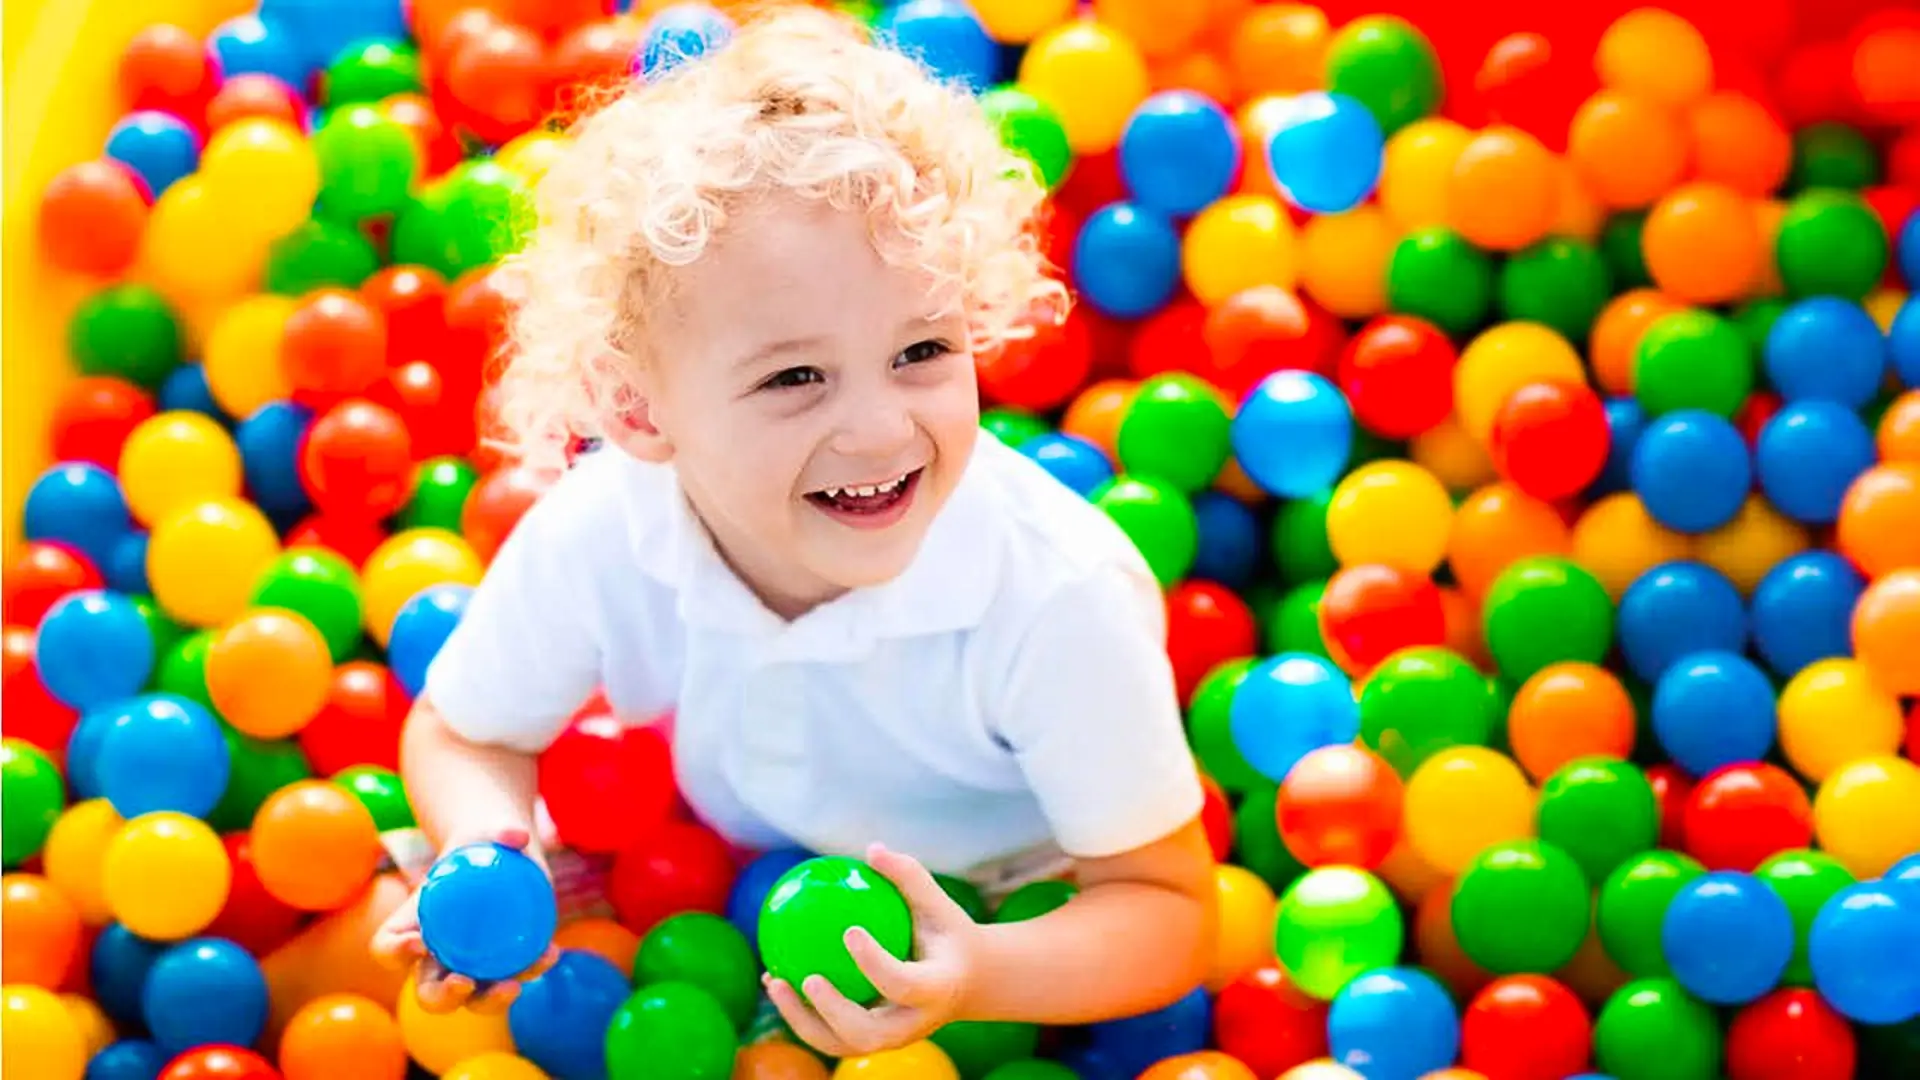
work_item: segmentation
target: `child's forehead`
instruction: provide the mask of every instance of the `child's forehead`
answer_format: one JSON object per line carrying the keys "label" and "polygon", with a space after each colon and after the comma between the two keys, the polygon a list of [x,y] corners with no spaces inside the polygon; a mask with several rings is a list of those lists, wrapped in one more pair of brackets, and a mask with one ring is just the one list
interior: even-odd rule
{"label": "child's forehead", "polygon": [[799,201],[764,204],[732,217],[704,254],[685,270],[683,299],[690,314],[736,319],[752,309],[824,320],[844,311],[844,305],[919,308],[929,301],[931,279],[927,272],[906,262],[886,258],[864,212],[835,208],[824,202]]}

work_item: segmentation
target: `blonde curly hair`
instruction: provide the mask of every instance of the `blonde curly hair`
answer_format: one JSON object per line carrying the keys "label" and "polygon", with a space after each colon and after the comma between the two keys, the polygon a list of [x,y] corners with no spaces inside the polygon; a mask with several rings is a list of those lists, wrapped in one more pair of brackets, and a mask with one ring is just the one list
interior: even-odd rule
{"label": "blonde curly hair", "polygon": [[1067,293],[1045,261],[1037,216],[1046,194],[1030,163],[1005,148],[977,100],[962,88],[937,83],[913,58],[869,42],[861,26],[844,17],[805,7],[784,7],[742,21],[726,45],[646,85],[635,83],[573,125],[571,142],[534,191],[538,222],[525,248],[503,266],[519,299],[509,323],[509,350],[494,399],[507,452],[536,467],[554,467],[574,437],[594,437],[636,400],[636,374],[649,359],[648,315],[673,299],[676,269],[693,264],[749,203],[772,192],[795,195],[868,215],[877,250],[889,263],[922,271],[964,314],[976,356],[1030,333],[1039,320],[1063,318]]}

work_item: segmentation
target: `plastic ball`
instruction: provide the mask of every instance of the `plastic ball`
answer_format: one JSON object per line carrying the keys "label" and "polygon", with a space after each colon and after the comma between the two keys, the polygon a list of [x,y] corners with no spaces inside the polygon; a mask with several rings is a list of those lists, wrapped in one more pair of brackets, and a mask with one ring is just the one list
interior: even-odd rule
{"label": "plastic ball", "polygon": [[1762,430],[1754,455],[1761,489],[1772,504],[1796,520],[1811,524],[1829,524],[1838,519],[1847,492],[1855,480],[1875,464],[1874,436],[1851,410],[1832,401],[1808,400],[1789,404],[1773,416]]}
{"label": "plastic ball", "polygon": [[1564,661],[1600,662],[1613,634],[1613,604],[1597,580],[1570,560],[1547,555],[1520,559],[1503,570],[1489,589],[1483,607],[1483,623],[1487,645],[1502,674],[1521,682],[1549,664]]}
{"label": "plastic ball", "polygon": [[142,1012],[155,1041],[164,1049],[176,1052],[207,1044],[251,1045],[266,1025],[268,1010],[267,983],[257,962],[236,944],[219,938],[198,938],[178,944],[160,955],[148,973],[142,993]]}
{"label": "plastic ball", "polygon": [[140,691],[153,669],[155,648],[152,635],[133,601],[121,594],[97,589],[73,593],[55,604],[40,621],[35,643],[35,659],[39,676],[48,693],[63,704],[76,709],[89,709],[105,705]]}
{"label": "plastic ball", "polygon": [[1816,783],[1843,766],[1863,758],[1894,754],[1906,726],[1897,697],[1876,683],[1868,667],[1853,659],[1833,658],[1814,661],[1797,672],[1782,691],[1778,705],[1780,747],[1797,773]]}
{"label": "plastic ball", "polygon": [[393,672],[409,695],[418,696],[424,688],[427,671],[434,657],[457,625],[471,594],[471,586],[452,584],[433,586],[415,595],[396,615],[389,643],[389,657]]}
{"label": "plastic ball", "polygon": [[1352,444],[1352,417],[1344,396],[1326,378],[1307,372],[1281,371],[1266,378],[1236,412],[1229,431],[1235,457],[1255,483],[1269,493],[1296,499],[1315,495],[1331,487],[1346,467]]}
{"label": "plastic ball", "polygon": [[1508,322],[1478,335],[1461,355],[1454,373],[1454,395],[1460,419],[1467,432],[1483,445],[1488,445],[1499,409],[1517,389],[1532,383],[1562,380],[1580,385],[1585,379],[1577,355],[1568,343],[1548,328],[1534,323]]}
{"label": "plastic ball", "polygon": [[1287,889],[1281,900],[1276,923],[1276,952],[1281,966],[1290,982],[1308,995],[1321,1000],[1331,1000],[1355,978],[1372,969],[1392,964],[1399,955],[1404,935],[1403,919],[1388,888],[1370,873],[1355,868],[1335,866],[1311,870]]}
{"label": "plastic ball", "polygon": [[1184,576],[1197,551],[1198,539],[1197,526],[1190,503],[1180,492],[1165,482],[1122,474],[1098,488],[1090,496],[1090,501],[1108,515],[1133,541],[1143,554],[1156,577],[1165,585],[1172,585]]}
{"label": "plastic ball", "polygon": [[1775,320],[1768,335],[1765,358],[1769,381],[1787,401],[1812,400],[1830,401],[1857,410],[1869,401],[1885,381],[1888,364],[1887,341],[1869,315],[1858,305],[1832,296],[1816,296],[1791,305]]}
{"label": "plastic ball", "polygon": [[1419,120],[1399,130],[1385,144],[1378,193],[1379,202],[1399,227],[1410,230],[1445,224],[1447,212],[1446,181],[1459,157],[1473,137],[1473,133],[1453,120],[1438,117]]}
{"label": "plastic ball", "polygon": [[1920,545],[1915,542],[1913,529],[1920,526],[1920,464],[1896,462],[1878,464],[1858,476],[1841,501],[1835,547],[1871,579],[1908,566],[1920,565]]}
{"label": "plastic ball", "polygon": [[1401,779],[1385,761],[1366,749],[1347,746],[1325,746],[1302,756],[1280,785],[1278,803],[1279,829],[1290,851],[1306,866],[1341,864],[1372,870],[1383,862],[1399,837],[1402,795]]}
{"label": "plastic ball", "polygon": [[1827,188],[1805,191],[1792,200],[1780,225],[1776,250],[1781,279],[1793,296],[1829,295],[1856,301],[1866,296],[1878,282],[1888,260],[1889,241],[1877,217],[1858,195]]}
{"label": "plastic ball", "polygon": [[[198,703],[172,694],[144,695],[120,710],[102,734],[90,765],[94,783],[122,817],[130,819],[155,811],[171,811],[204,818],[217,804],[229,782],[229,754],[217,719]],[[153,767],[158,760],[168,763],[164,770]]]}
{"label": "plastic ball", "polygon": [[1704,775],[1723,765],[1760,759],[1773,742],[1774,704],[1771,685],[1757,667],[1738,654],[1716,650],[1703,650],[1684,656],[1668,666],[1657,681],[1652,707],[1653,731],[1672,758],[1695,775]]}
{"label": "plastic ball", "polygon": [[1467,957],[1494,974],[1554,971],[1571,959],[1586,935],[1589,923],[1589,887],[1576,862],[1558,847],[1541,841],[1521,840],[1501,843],[1484,849],[1461,874],[1452,899],[1451,912],[1454,930]]}
{"label": "plastic ball", "polygon": [[1493,418],[1489,436],[1489,453],[1501,475],[1527,494],[1545,500],[1563,499],[1584,489],[1598,477],[1606,462],[1610,435],[1606,415],[1600,399],[1581,382],[1545,381],[1517,387],[1502,403]]}
{"label": "plastic ball", "polygon": [[366,631],[375,641],[384,645],[388,641],[396,615],[409,599],[428,587],[441,584],[478,585],[483,568],[470,547],[456,535],[435,529],[415,529],[398,533],[385,541],[368,556],[360,572]]}
{"label": "plastic ball", "polygon": [[1719,871],[1686,882],[1670,903],[1662,922],[1662,946],[1675,979],[1691,993],[1709,1003],[1725,1005],[1751,1003],[1775,987],[1784,972],[1793,949],[1793,921],[1783,900],[1763,884],[1745,873]]}
{"label": "plastic ball", "polygon": [[1575,112],[1568,130],[1568,156],[1588,188],[1604,206],[1614,209],[1646,208],[1677,185],[1687,165],[1688,137],[1678,114],[1645,95],[1610,89],[1593,94]]}
{"label": "plastic ball", "polygon": [[398,1080],[406,1074],[407,1054],[396,1019],[391,1012],[376,1001],[356,993],[342,992],[323,995],[305,1002],[292,1016],[280,1036],[277,1062],[286,1080],[320,1080],[344,1074],[362,1075],[369,1080]]}
{"label": "plastic ball", "polygon": [[1876,882],[1862,882],[1841,890],[1823,905],[1813,923],[1809,939],[1809,954],[1816,987],[1827,1004],[1847,1019],[1866,1024],[1893,1024],[1920,1014],[1920,973],[1907,966],[1887,963],[1890,957],[1907,955],[1920,944],[1920,917],[1916,917],[1916,898],[1908,891]]}
{"label": "plastic ball", "polygon": [[1697,182],[1676,189],[1663,196],[1648,213],[1642,232],[1642,246],[1647,267],[1655,284],[1667,295],[1684,302],[1703,304],[1724,303],[1746,294],[1765,254],[1754,216],[1743,194],[1721,184]]}
{"label": "plastic ball", "polygon": [[1811,807],[1804,788],[1785,771],[1765,763],[1740,762],[1722,767],[1702,777],[1685,801],[1682,831],[1686,850],[1709,869],[1752,870],[1777,853],[1809,844],[1812,839]]}
{"label": "plastic ball", "polygon": [[1532,835],[1535,809],[1534,792],[1513,760],[1482,746],[1460,746],[1437,751],[1418,766],[1408,780],[1404,797],[1406,838],[1414,851],[1427,863],[1446,873],[1462,872],[1479,853],[1491,845],[1519,839]]}
{"label": "plastic ball", "polygon": [[1856,882],[1854,876],[1829,855],[1802,848],[1777,853],[1755,867],[1754,876],[1780,897],[1787,907],[1793,923],[1794,941],[1793,954],[1781,979],[1787,986],[1810,986],[1814,982],[1808,954],[1808,943],[1811,927],[1820,910],[1834,894]]}
{"label": "plastic ball", "polygon": [[257,508],[241,500],[223,498],[194,503],[155,523],[148,547],[147,570],[156,601],[167,614],[191,626],[219,626],[244,611],[256,579],[280,551],[273,528]]}
{"label": "plastic ball", "polygon": [[320,189],[321,177],[313,146],[291,124],[264,118],[248,118],[225,126],[209,140],[201,162],[200,177],[205,181],[210,196],[221,202],[229,222],[247,235],[265,237],[281,235],[308,218]]}
{"label": "plastic ball", "polygon": [[333,110],[311,139],[318,182],[318,196],[327,213],[352,221],[403,211],[422,172],[422,150],[405,125],[370,104],[348,105]]}
{"label": "plastic ball", "polygon": [[265,891],[285,904],[306,911],[332,911],[349,903],[372,877],[384,853],[370,812],[347,791],[319,780],[302,780],[283,787],[263,801],[253,819],[251,840],[254,862]]}
{"label": "plastic ball", "polygon": [[1316,748],[1350,742],[1358,732],[1357,711],[1348,679],[1325,658],[1296,653],[1284,653],[1259,664],[1235,692],[1229,718],[1233,742],[1248,763],[1275,783],[1281,782],[1300,759]]}
{"label": "plastic ball", "polygon": [[1510,1077],[1514,1080],[1550,1080],[1574,1075],[1590,1060],[1593,1024],[1582,1002],[1563,983],[1542,975],[1511,975],[1494,980],[1474,995],[1461,1016],[1460,1059],[1463,1065],[1491,1077]]}
{"label": "plastic ball", "polygon": [[204,928],[217,916],[227,896],[232,872],[226,849],[207,824],[178,812],[160,811],[128,821],[107,846],[102,867],[102,887],[110,912],[120,925],[150,942],[186,939]]}
{"label": "plastic ball", "polygon": [[1860,879],[1882,874],[1902,858],[1920,848],[1920,765],[1899,757],[1881,756],[1857,759],[1828,775],[1822,782],[1813,803],[1814,833],[1822,848]]}
{"label": "plastic ball", "polygon": [[912,947],[911,913],[893,884],[858,860],[825,856],[801,864],[784,874],[767,896],[758,925],[758,946],[769,972],[803,994],[802,985],[809,976],[820,974],[857,1005],[874,1001],[879,994],[849,955],[841,938],[850,927],[863,926],[887,952],[904,959]]}
{"label": "plastic ball", "polygon": [[1209,486],[1230,456],[1230,421],[1226,401],[1202,380],[1180,373],[1152,377],[1142,383],[1120,425],[1117,448],[1121,469],[1130,474],[1159,478],[1187,495]]}
{"label": "plastic ball", "polygon": [[64,269],[101,276],[116,274],[132,265],[148,218],[151,197],[143,179],[122,163],[109,158],[70,165],[51,180],[41,197],[37,219],[40,244],[50,262]]}
{"label": "plastic ball", "polygon": [[104,155],[138,176],[146,191],[157,197],[178,181],[194,172],[200,161],[200,139],[183,120],[170,114],[144,109],[126,115],[109,131]]}
{"label": "plastic ball", "polygon": [[1432,755],[1450,747],[1482,745],[1492,732],[1497,708],[1489,682],[1461,657],[1445,649],[1413,648],[1391,654],[1369,676],[1359,698],[1360,739],[1392,764],[1404,776],[1409,776]]}
{"label": "plastic ball", "polygon": [[1512,255],[1500,270],[1499,297],[1503,313],[1508,319],[1539,322],[1572,341],[1584,340],[1606,304],[1611,288],[1611,273],[1598,248],[1578,238],[1554,235],[1532,244]]}
{"label": "plastic ball", "polygon": [[1650,682],[1657,680],[1672,664],[1692,653],[1704,650],[1740,651],[1745,645],[1748,629],[1746,610],[1739,593],[1723,574],[1697,562],[1680,561],[1654,567],[1634,581],[1623,594],[1618,609],[1618,632],[1622,652],[1633,673]]}
{"label": "plastic ball", "polygon": [[909,0],[882,13],[873,26],[877,38],[917,60],[940,80],[963,85],[978,93],[993,85],[1001,57],[997,46],[968,6],[949,0]]}
{"label": "plastic ball", "polygon": [[65,1005],[54,993],[41,987],[9,983],[0,993],[0,1019],[4,1020],[8,1036],[0,1055],[0,1066],[13,1075],[43,1077],[49,1080],[79,1080],[87,1066],[88,1053],[83,1034]]}
{"label": "plastic ball", "polygon": [[1635,446],[1632,462],[1632,479],[1635,490],[1650,515],[1662,525],[1683,533],[1707,533],[1734,520],[1751,485],[1752,468],[1746,443],[1730,423],[1715,414],[1696,409],[1683,409],[1650,422]]}
{"label": "plastic ball", "polygon": [[283,738],[295,734],[317,715],[327,701],[332,668],[327,642],[308,618],[291,611],[265,609],[252,612],[221,629],[208,652],[205,677],[208,691],[223,718],[240,732],[259,738]]}
{"label": "plastic ball", "polygon": [[546,872],[528,856],[497,843],[464,845],[441,856],[426,876],[419,893],[421,931],[426,947],[448,970],[479,981],[509,978],[527,969],[544,954],[552,939],[558,917]]}
{"label": "plastic ball", "polygon": [[1560,847],[1575,860],[1588,881],[1604,881],[1615,868],[1632,856],[1653,847],[1658,839],[1659,809],[1655,794],[1641,771],[1623,760],[1601,757],[1585,757],[1569,762],[1553,772],[1541,786],[1537,810],[1537,831],[1542,840]]}
{"label": "plastic ball", "polygon": [[1338,214],[1355,208],[1371,193],[1380,179],[1384,157],[1384,138],[1379,121],[1363,102],[1345,94],[1313,91],[1291,98],[1277,116],[1264,150],[1278,191],[1291,205],[1314,214]]}
{"label": "plastic ball", "polygon": [[1920,569],[1902,568],[1870,583],[1855,604],[1851,625],[1854,652],[1876,681],[1888,690],[1902,694],[1920,693],[1920,666],[1911,650],[1920,642]]}
{"label": "plastic ball", "polygon": [[1339,360],[1338,384],[1350,403],[1355,420],[1369,430],[1388,438],[1409,438],[1430,430],[1444,422],[1452,410],[1453,369],[1459,357],[1447,336],[1425,320],[1397,315],[1373,319],[1350,340]]}
{"label": "plastic ball", "polygon": [[1677,1078],[1704,1080],[1720,1075],[1722,1044],[1717,1020],[1711,1007],[1690,997],[1679,984],[1669,979],[1644,979],[1630,983],[1615,992],[1599,1015],[1594,1031],[1595,1059],[1600,1068],[1613,1075],[1639,1075],[1655,1071]]}
{"label": "plastic ball", "polygon": [[1854,1033],[1845,1020],[1812,990],[1783,988],[1751,1004],[1734,1017],[1726,1036],[1726,1069],[1733,1080],[1758,1080],[1790,1070],[1787,1075],[1838,1077],[1854,1075],[1858,1053]]}
{"label": "plastic ball", "polygon": [[1034,38],[1018,66],[1017,85],[1054,106],[1075,153],[1094,154],[1111,149],[1120,141],[1129,117],[1150,92],[1150,82],[1145,61],[1135,43],[1111,27],[1096,22],[1064,21]]}
{"label": "plastic ball", "polygon": [[180,319],[167,300],[152,288],[132,283],[108,286],[80,303],[68,325],[68,344],[78,372],[85,376],[116,376],[152,392],[181,361],[185,347]]}
{"label": "plastic ball", "polygon": [[1421,318],[1454,335],[1464,336],[1478,329],[1485,320],[1492,301],[1495,269],[1489,256],[1452,229],[1442,226],[1432,226],[1411,231],[1399,241],[1390,257],[1387,270],[1387,295],[1390,308],[1398,313]]}
{"label": "plastic ball", "polygon": [[1434,111],[1441,97],[1441,72],[1433,47],[1419,29],[1403,19],[1390,16],[1364,16],[1345,25],[1329,39],[1326,48],[1326,76],[1328,89],[1359,99],[1375,116],[1381,128],[1389,135]]}
{"label": "plastic ball", "polygon": [[1239,166],[1241,151],[1238,134],[1227,114],[1215,102],[1191,90],[1170,90],[1148,97],[1129,119],[1118,146],[1121,174],[1137,203],[1162,214],[1181,216],[1193,215],[1228,192]]}
{"label": "plastic ball", "polygon": [[510,1053],[514,1048],[507,1016],[480,1013],[465,1009],[442,1013],[427,1013],[420,1004],[414,976],[409,975],[398,993],[395,1014],[406,1054],[425,1069],[442,1075],[463,1061],[489,1053]]}
{"label": "plastic ball", "polygon": [[1446,989],[1428,973],[1414,968],[1390,967],[1364,974],[1347,984],[1333,1000],[1328,1017],[1328,1037],[1334,1059],[1384,1075],[1419,1076],[1452,1064],[1460,1046],[1460,1026],[1456,1008]]}
{"label": "plastic ball", "polygon": [[1517,251],[1543,238],[1556,220],[1560,179],[1554,157],[1536,138],[1517,128],[1494,126],[1475,134],[1462,149],[1446,182],[1447,225],[1477,246],[1494,251]]}
{"label": "plastic ball", "polygon": [[1789,677],[1816,661],[1851,653],[1850,620],[1857,601],[1867,582],[1845,558],[1831,552],[1817,551],[1795,555],[1777,564],[1754,591],[1751,608],[1754,645],[1761,656],[1777,674]]}
{"label": "plastic ball", "polygon": [[1156,311],[1172,297],[1179,284],[1181,239],[1171,222],[1160,214],[1135,204],[1119,203],[1104,208],[1088,220],[1075,241],[1073,264],[1075,281],[1089,303],[1104,313],[1120,318],[1138,318]]}

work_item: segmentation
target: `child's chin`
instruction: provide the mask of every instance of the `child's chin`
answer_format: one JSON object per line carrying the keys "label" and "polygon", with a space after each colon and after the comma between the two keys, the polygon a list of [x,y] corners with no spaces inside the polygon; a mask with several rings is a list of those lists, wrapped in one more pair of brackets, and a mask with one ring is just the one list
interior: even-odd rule
{"label": "child's chin", "polygon": [[816,574],[847,590],[877,587],[891,582],[905,572],[919,548],[919,535],[910,537],[893,535],[898,529],[890,529],[885,533],[843,543],[816,563]]}

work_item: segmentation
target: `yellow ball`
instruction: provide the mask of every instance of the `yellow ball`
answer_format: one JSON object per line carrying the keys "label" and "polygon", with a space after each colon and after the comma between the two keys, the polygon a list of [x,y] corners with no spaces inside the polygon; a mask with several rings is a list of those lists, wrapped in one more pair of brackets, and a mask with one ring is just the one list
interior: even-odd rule
{"label": "yellow ball", "polygon": [[1074,14],[1075,0],[973,0],[970,6],[989,36],[1000,43],[1027,43],[1042,33],[1063,23]]}
{"label": "yellow ball", "polygon": [[1875,756],[1854,761],[1828,775],[1818,789],[1813,805],[1815,836],[1819,846],[1860,879],[1880,876],[1903,857],[1920,850],[1920,765],[1894,756]]}
{"label": "yellow ball", "polygon": [[1292,289],[1296,276],[1296,236],[1291,220],[1276,199],[1262,195],[1232,195],[1212,203],[1191,221],[1182,243],[1182,270],[1189,289],[1202,304],[1211,307],[1248,288],[1266,284]]}
{"label": "yellow ball", "polygon": [[1094,21],[1072,21],[1052,28],[1033,41],[1020,62],[1016,83],[1053,107],[1063,126],[1070,147],[1078,154],[1100,153],[1115,147],[1132,113],[1152,90],[1146,61],[1136,45],[1111,28]]}
{"label": "yellow ball", "polygon": [[1363,206],[1345,213],[1315,216],[1306,226],[1301,237],[1300,285],[1309,296],[1331,312],[1344,318],[1359,319],[1379,314],[1386,309],[1387,266],[1400,234],[1388,215],[1375,206]]}
{"label": "yellow ball", "polygon": [[549,1080],[548,1075],[532,1063],[512,1053],[495,1051],[482,1054],[462,1061],[441,1075],[441,1080]]}
{"label": "yellow ball", "polygon": [[81,1080],[88,1058],[86,1036],[61,998],[49,990],[25,985],[0,986],[0,1075],[27,1080]]}
{"label": "yellow ball", "polygon": [[1224,864],[1214,868],[1217,905],[1217,926],[1212,960],[1206,982],[1208,989],[1216,993],[1242,974],[1274,961],[1273,929],[1277,899],[1272,889],[1257,875],[1242,867]]}
{"label": "yellow ball", "polygon": [[134,428],[123,445],[117,469],[129,508],[137,522],[150,526],[178,510],[208,499],[238,496],[242,489],[242,466],[238,448],[226,430],[209,415],[191,410],[174,410],[153,415]]}
{"label": "yellow ball", "polygon": [[150,536],[147,557],[148,578],[156,601],[164,612],[179,622],[198,627],[212,627],[229,621],[246,610],[258,578],[279,554],[280,545],[273,527],[256,507],[236,497],[205,500],[180,509],[156,523]]}
{"label": "yellow ball", "polygon": [[116,1033],[112,1023],[98,1004],[92,1000],[79,994],[68,993],[58,995],[81,1035],[89,1058],[95,1055],[116,1039]]}
{"label": "yellow ball", "polygon": [[1473,133],[1453,120],[1431,117],[1415,121],[1393,134],[1386,143],[1382,171],[1378,186],[1378,201],[1399,228],[1407,231],[1446,224],[1446,184],[1462,151],[1471,140]]}
{"label": "yellow ball", "polygon": [[486,1055],[513,1056],[514,1047],[506,1014],[487,1015],[464,1008],[441,1014],[429,1013],[418,1003],[416,977],[409,975],[401,989],[395,1013],[403,1043],[409,1055],[423,1068],[437,1075],[444,1075],[461,1063]]}
{"label": "yellow ball", "polygon": [[1908,294],[1903,290],[1888,287],[1879,289],[1869,294],[1863,302],[1863,307],[1875,321],[1883,334],[1890,332],[1893,321],[1908,298]]}
{"label": "yellow ball", "polygon": [[1665,528],[1652,518],[1637,495],[1623,492],[1605,496],[1584,511],[1572,531],[1572,558],[1596,577],[1616,601],[1641,574],[1661,563],[1690,558],[1694,551],[1692,538]]}
{"label": "yellow ball", "polygon": [[263,277],[271,237],[230,218],[230,206],[198,175],[183,178],[164,191],[154,203],[142,239],[139,274],[166,295],[184,300],[228,299],[242,296],[258,284]]}
{"label": "yellow ball", "polygon": [[1454,372],[1455,402],[1461,422],[1471,436],[1484,445],[1489,439],[1496,413],[1514,391],[1531,383],[1559,380],[1586,384],[1585,373],[1576,350],[1554,331],[1539,323],[1512,321],[1495,326],[1479,334],[1462,353]]}
{"label": "yellow ball", "polygon": [[1430,574],[1445,557],[1454,513],[1453,503],[1444,486],[1431,473],[1408,461],[1376,461],[1353,471],[1336,486],[1327,510],[1327,535],[1333,553],[1341,565],[1384,564],[1420,574]]}
{"label": "yellow ball", "polygon": [[290,231],[310,216],[322,182],[318,162],[309,140],[284,120],[253,116],[227,125],[212,136],[201,158],[200,173],[226,209],[230,222],[255,235],[277,237]]}
{"label": "yellow ball", "polygon": [[1293,1067],[1281,1075],[1277,1080],[1364,1080],[1361,1074],[1330,1059],[1318,1059]]}
{"label": "yellow ball", "polygon": [[1810,547],[1812,542],[1806,530],[1774,509],[1761,495],[1748,496],[1734,519],[1720,528],[1693,538],[1694,557],[1724,574],[1744,595],[1751,594],[1767,573],[1783,560]]}
{"label": "yellow ball", "polygon": [[247,297],[225,310],[213,327],[204,349],[203,364],[209,390],[216,403],[230,416],[246,418],[268,403],[290,397],[291,389],[281,364],[281,345],[285,324],[297,306],[295,299],[268,293]]}
{"label": "yellow ball", "polygon": [[218,835],[204,821],[176,812],[159,810],[127,821],[107,847],[103,870],[103,884],[107,903],[114,919],[139,936],[158,941],[180,940],[198,933],[217,917],[228,896],[232,870],[228,855]]}
{"label": "yellow ball", "polygon": [[931,1041],[923,1040],[894,1050],[840,1060],[832,1075],[832,1080],[960,1080],[959,1072],[945,1052]]}
{"label": "yellow ball", "polygon": [[1828,658],[1805,667],[1787,683],[1778,700],[1778,731],[1782,749],[1792,767],[1807,779],[1819,781],[1854,761],[1897,753],[1906,724],[1897,698],[1877,685],[1864,665],[1852,658]]}
{"label": "yellow ball", "polygon": [[1508,757],[1486,747],[1464,746],[1440,750],[1417,767],[1407,784],[1403,801],[1405,837],[1415,853],[1441,873],[1457,876],[1484,849],[1493,844],[1531,837],[1534,830],[1535,793],[1518,765]]}
{"label": "yellow ball", "polygon": [[112,918],[104,890],[103,875],[106,850],[125,822],[106,798],[94,798],[72,805],[60,815],[48,836],[42,855],[45,874],[74,905],[83,922],[92,926],[103,926]]}
{"label": "yellow ball", "polygon": [[503,147],[493,158],[496,164],[520,177],[530,188],[541,180],[550,168],[566,152],[572,140],[560,132],[534,130],[518,136]]}
{"label": "yellow ball", "polygon": [[442,529],[420,528],[402,532],[388,538],[369,556],[361,571],[365,629],[380,645],[385,646],[395,617],[410,598],[430,586],[447,583],[477,585],[484,571],[481,561],[463,538]]}
{"label": "yellow ball", "polygon": [[1438,425],[1414,437],[1409,444],[1409,458],[1416,464],[1430,472],[1452,493],[1469,493],[1497,480],[1497,473],[1486,450],[1469,436],[1453,415]]}

